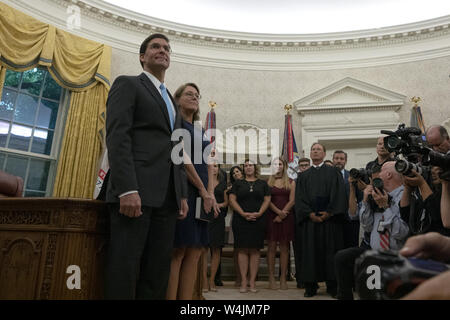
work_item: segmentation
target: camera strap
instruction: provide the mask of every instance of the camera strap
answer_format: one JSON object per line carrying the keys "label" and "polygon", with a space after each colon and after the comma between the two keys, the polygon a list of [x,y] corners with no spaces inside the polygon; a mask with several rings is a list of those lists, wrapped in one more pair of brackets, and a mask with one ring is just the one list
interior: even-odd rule
{"label": "camera strap", "polygon": [[411,193],[410,199],[410,207],[409,224],[410,232],[414,235],[427,233],[430,228],[431,224],[431,218],[430,214],[427,214],[426,210],[423,206],[423,201],[417,188]]}

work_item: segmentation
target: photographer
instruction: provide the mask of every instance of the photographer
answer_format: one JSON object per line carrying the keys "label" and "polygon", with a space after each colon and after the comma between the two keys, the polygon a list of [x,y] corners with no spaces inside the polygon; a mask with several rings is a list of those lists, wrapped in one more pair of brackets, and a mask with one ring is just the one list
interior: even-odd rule
{"label": "photographer", "polygon": [[[409,238],[402,250],[401,249],[400,254],[406,257],[416,257],[422,259],[432,259],[446,263],[450,263],[450,238],[441,235],[437,233],[429,233]],[[425,281],[409,294],[402,298],[404,300],[446,300],[450,299],[450,271],[447,271],[426,281]]]}
{"label": "photographer", "polygon": [[[349,171],[345,169],[348,157],[347,153],[342,150],[336,150],[332,157],[334,166],[340,171],[344,181],[345,188],[349,209],[348,213],[345,217],[343,224],[344,224],[344,248],[354,247],[359,245],[359,233],[360,229],[359,218],[356,214],[357,210],[357,202],[362,200],[362,193],[358,188],[353,185],[359,183],[353,179],[350,175]],[[364,191],[365,184],[363,189]]]}
{"label": "photographer", "polygon": [[450,228],[450,190],[449,181],[444,181],[443,179],[442,184],[442,188],[441,209],[441,215],[443,226],[446,228]]}
{"label": "photographer", "polygon": [[362,196],[360,196],[367,186],[361,179],[354,179],[353,177],[349,176],[348,180],[349,184],[349,210],[348,212],[351,220],[358,220],[359,218],[358,214],[360,206],[361,206]]}
{"label": "photographer", "polygon": [[[370,244],[372,249],[378,249],[382,248],[389,249],[399,249],[403,244],[409,232],[409,228],[401,218],[400,214],[399,203],[403,193],[402,177],[394,168],[396,162],[390,161],[383,165],[380,173],[380,177],[383,182],[384,190],[380,190],[370,185],[364,190],[364,198],[360,213],[361,224],[365,232],[371,232],[371,239]],[[373,199],[381,211],[368,205],[369,195],[372,195]],[[380,243],[381,234],[387,230],[390,234],[385,243]]]}
{"label": "photographer", "polygon": [[[362,253],[368,249],[391,249],[395,250],[401,248],[409,232],[408,225],[401,219],[399,205],[403,190],[402,179],[401,175],[397,173],[394,167],[395,162],[389,161],[382,166],[379,176],[383,185],[383,189],[374,188],[372,184],[367,186],[364,191],[364,196],[359,213],[361,226],[365,232],[370,232],[370,247],[357,247],[345,249],[338,252],[335,257],[336,274],[338,285],[338,293],[337,298],[342,300],[353,299],[353,273],[355,261]],[[370,197],[374,199],[370,205]]]}
{"label": "photographer", "polygon": [[[368,165],[365,167],[369,167],[372,169],[351,169],[349,176],[349,182],[350,186],[349,191],[349,204],[348,202],[349,210],[349,215],[350,219],[359,221],[359,211],[361,207],[363,198],[363,192],[373,179],[379,178],[381,167],[376,163],[372,163],[372,165]],[[367,249],[370,249],[370,232],[363,232],[363,237],[361,241],[360,246]]]}
{"label": "photographer", "polygon": [[432,125],[434,126],[429,127],[426,132],[426,139],[429,146],[431,148],[434,150],[444,154],[450,151],[450,141],[448,133],[445,127],[437,125]]}
{"label": "photographer", "polygon": [[382,136],[378,138],[376,147],[377,157],[375,160],[369,162],[366,166],[366,170],[372,170],[374,166],[382,167],[382,165],[388,161],[392,161],[393,159],[391,153],[385,148],[384,137]]}
{"label": "photographer", "polygon": [[[426,132],[426,139],[429,146],[435,151],[445,154],[450,151],[450,140],[449,135],[445,127],[437,125],[432,125]],[[442,188],[441,211],[441,217],[444,228],[450,228],[450,198],[449,191],[448,180],[442,179]]]}
{"label": "photographer", "polygon": [[405,187],[403,195],[400,204],[400,208],[402,219],[408,223],[413,234],[421,234],[429,232],[437,232],[446,236],[450,236],[450,229],[446,229],[443,224],[441,216],[440,204],[441,200],[441,181],[438,176],[442,170],[438,167],[433,167],[431,171],[432,183],[431,188],[423,176],[414,170],[412,170],[410,175],[403,175],[403,183]]}

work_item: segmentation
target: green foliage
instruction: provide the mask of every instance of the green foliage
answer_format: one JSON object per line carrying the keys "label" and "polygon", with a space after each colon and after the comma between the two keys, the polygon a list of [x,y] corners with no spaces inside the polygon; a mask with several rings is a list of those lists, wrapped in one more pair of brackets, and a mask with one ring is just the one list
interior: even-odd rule
{"label": "green foliage", "polygon": [[50,74],[47,74],[43,93],[43,97],[46,98],[59,101],[61,96],[62,88],[55,81],[51,76]]}
{"label": "green foliage", "polygon": [[61,97],[62,89],[56,82],[48,72],[47,70],[39,68],[35,68],[24,72],[16,72],[11,70],[7,70],[5,80],[4,86],[12,88],[18,88],[21,83],[21,90],[33,95],[39,96],[43,85],[44,85],[43,92],[43,97],[46,98],[59,101],[60,97]]}
{"label": "green foliage", "polygon": [[15,88],[17,88],[20,82],[21,77],[21,73],[12,71],[13,70],[8,70],[6,71],[5,86]]}
{"label": "green foliage", "polygon": [[23,73],[23,77],[21,87],[22,91],[26,91],[31,94],[39,96],[41,91],[42,85],[47,71],[42,69],[34,68]]}

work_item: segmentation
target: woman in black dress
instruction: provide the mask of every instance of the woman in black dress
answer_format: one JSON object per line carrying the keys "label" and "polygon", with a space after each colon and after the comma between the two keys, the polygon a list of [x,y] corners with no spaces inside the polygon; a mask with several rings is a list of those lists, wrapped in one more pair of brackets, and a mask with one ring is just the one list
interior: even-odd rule
{"label": "woman in black dress", "polygon": [[[270,189],[265,181],[258,179],[258,167],[247,159],[244,164],[244,172],[245,176],[244,180],[239,180],[234,183],[230,192],[229,198],[230,204],[234,210],[232,226],[234,237],[234,247],[238,249],[238,257],[241,280],[241,285],[240,292],[243,293],[247,292],[247,282],[249,283],[250,291],[256,293],[255,281],[259,266],[260,256],[260,251],[264,246],[264,242],[266,226],[266,221],[265,212],[269,206],[271,198],[270,193]],[[250,276],[248,280],[247,274],[250,270]]]}
{"label": "woman in black dress", "polygon": [[[230,170],[230,185],[227,191],[228,196],[232,186],[236,180],[240,180],[244,179],[244,175],[243,170],[240,166],[233,166]],[[236,276],[235,283],[235,287],[240,287],[241,283],[241,279],[240,274],[238,260],[238,249],[235,248],[233,252],[233,256],[235,271]],[[234,239],[232,228],[230,232]],[[232,216],[231,218],[231,224],[232,222]]]}
{"label": "woman in black dress", "polygon": [[216,199],[217,205],[220,210],[220,212],[218,216],[208,224],[209,240],[210,238],[209,246],[211,253],[211,260],[210,277],[208,282],[207,275],[207,249],[203,257],[203,265],[204,291],[210,290],[216,292],[217,290],[214,282],[220,261],[221,255],[221,250],[225,243],[225,218],[227,214],[228,208],[227,181],[226,176],[224,176],[218,164],[214,164],[213,167],[212,183],[214,187],[214,194]]}

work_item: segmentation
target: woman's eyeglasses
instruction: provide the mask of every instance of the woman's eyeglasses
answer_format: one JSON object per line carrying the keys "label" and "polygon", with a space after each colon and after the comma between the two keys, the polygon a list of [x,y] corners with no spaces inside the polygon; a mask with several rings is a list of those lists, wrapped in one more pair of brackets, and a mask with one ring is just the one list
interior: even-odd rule
{"label": "woman's eyeglasses", "polygon": [[194,93],[190,92],[187,92],[183,94],[185,95],[192,98],[197,98],[195,99],[199,100],[203,97],[201,95]]}

